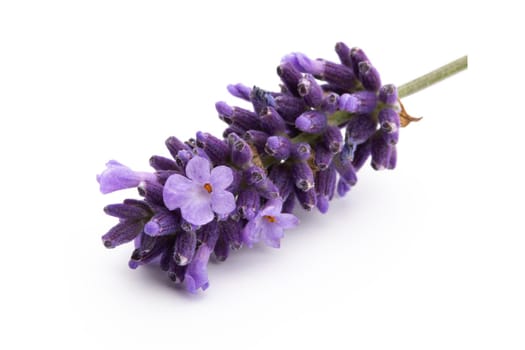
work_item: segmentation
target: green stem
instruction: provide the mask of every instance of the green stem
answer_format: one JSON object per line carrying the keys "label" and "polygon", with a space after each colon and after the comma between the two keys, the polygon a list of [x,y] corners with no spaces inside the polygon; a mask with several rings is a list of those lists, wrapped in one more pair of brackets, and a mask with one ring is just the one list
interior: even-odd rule
{"label": "green stem", "polygon": [[467,68],[468,66],[468,56],[464,56],[422,76],[402,85],[398,87],[398,94],[399,98],[403,98],[422,90],[429,86],[430,86]]}

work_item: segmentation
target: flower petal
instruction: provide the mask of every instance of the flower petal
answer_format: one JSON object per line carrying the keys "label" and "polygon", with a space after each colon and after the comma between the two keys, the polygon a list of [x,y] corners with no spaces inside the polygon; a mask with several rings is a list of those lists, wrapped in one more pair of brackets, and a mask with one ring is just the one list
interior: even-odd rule
{"label": "flower petal", "polygon": [[231,213],[236,207],[235,201],[234,197],[232,193],[227,191],[219,190],[218,191],[214,190],[211,194],[211,204],[213,211],[219,214],[223,215]]}
{"label": "flower petal", "polygon": [[196,156],[189,160],[186,166],[186,173],[187,177],[196,182],[202,184],[209,182],[210,178],[210,162],[206,159],[202,157]]}
{"label": "flower petal", "polygon": [[210,203],[210,196],[205,196],[199,195],[197,196],[192,196],[190,200],[185,203],[181,208],[181,214],[184,219],[190,223],[194,225],[203,225],[213,220],[214,216]]}
{"label": "flower petal", "polygon": [[262,228],[262,234],[264,241],[268,246],[276,248],[280,248],[280,240],[284,235],[283,228],[277,223],[264,222],[264,219],[261,226]]}
{"label": "flower petal", "polygon": [[268,215],[276,216],[280,214],[282,209],[283,203],[282,199],[281,198],[277,198],[267,201],[267,202],[261,212],[261,216]]}
{"label": "flower petal", "polygon": [[167,180],[164,186],[163,195],[164,203],[168,209],[173,210],[179,208],[183,206],[191,200],[192,194],[196,191],[195,184],[190,180],[185,177],[178,174],[172,174]]}
{"label": "flower petal", "polygon": [[225,166],[217,166],[211,170],[210,182],[214,190],[216,189],[223,190],[227,188],[233,181],[233,175],[232,171],[229,167]]}
{"label": "flower petal", "polygon": [[276,224],[285,229],[293,228],[299,224],[299,220],[295,215],[291,214],[283,213],[285,214],[279,214],[276,218]]}

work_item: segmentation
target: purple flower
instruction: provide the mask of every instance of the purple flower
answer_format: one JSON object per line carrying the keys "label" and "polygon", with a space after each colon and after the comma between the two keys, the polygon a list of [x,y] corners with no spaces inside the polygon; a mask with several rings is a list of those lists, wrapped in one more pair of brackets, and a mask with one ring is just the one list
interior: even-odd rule
{"label": "purple flower", "polygon": [[262,239],[269,246],[277,248],[280,246],[280,240],[284,235],[284,229],[292,228],[298,225],[299,221],[297,217],[292,214],[281,213],[283,203],[282,200],[271,200],[257,214],[254,219],[250,220],[243,230],[243,240],[247,246],[252,247],[254,243],[255,243]]}
{"label": "purple flower", "polygon": [[151,156],[149,163],[154,170],[150,173],[134,171],[115,161],[109,161],[106,170],[97,176],[101,192],[106,193],[137,186],[141,200],[126,200],[122,203],[107,206],[104,211],[120,221],[102,237],[104,244],[108,249],[134,240],[135,248],[129,262],[131,269],[146,264],[158,264],[174,282],[183,284],[190,293],[209,288],[207,266],[212,252],[217,261],[225,260],[233,250],[262,241],[272,247],[279,247],[285,229],[295,227],[300,221],[292,213],[297,202],[307,212],[317,207],[321,213],[326,212],[335,193],[344,196],[357,181],[357,171],[369,161],[375,170],[393,169],[397,161],[396,146],[401,125],[399,114],[406,114],[398,98],[397,88],[393,85],[382,86],[379,73],[362,50],[338,43],[335,48],[341,64],[322,59],[312,59],[300,52],[284,56],[276,71],[281,80],[280,89],[272,91],[240,84],[229,85],[228,90],[232,95],[251,103],[249,109],[218,102],[215,106],[220,119],[228,125],[220,138],[200,131],[195,137],[185,141],[172,136],[165,143],[171,157]]}
{"label": "purple flower", "polygon": [[200,287],[203,291],[207,289],[209,285],[207,270],[207,265],[212,251],[206,244],[202,244],[195,253],[193,258],[189,264],[185,274],[184,279],[185,288],[190,292],[195,294]]}
{"label": "purple flower", "polygon": [[226,166],[217,166],[210,171],[210,162],[204,158],[197,156],[188,161],[186,168],[186,173],[187,177],[177,174],[171,175],[166,182],[163,192],[164,203],[168,209],[172,210],[180,208],[182,217],[191,224],[198,225],[203,225],[212,221],[214,217],[214,213],[221,215],[226,215],[232,212],[235,208],[235,200],[233,194],[225,190],[233,182],[233,174],[230,168]]}
{"label": "purple flower", "polygon": [[136,187],[143,181],[147,180],[152,181],[156,181],[155,175],[147,172],[136,172],[114,160],[110,160],[106,165],[107,168],[100,174],[96,177],[100,187],[100,191],[105,194],[119,190]]}

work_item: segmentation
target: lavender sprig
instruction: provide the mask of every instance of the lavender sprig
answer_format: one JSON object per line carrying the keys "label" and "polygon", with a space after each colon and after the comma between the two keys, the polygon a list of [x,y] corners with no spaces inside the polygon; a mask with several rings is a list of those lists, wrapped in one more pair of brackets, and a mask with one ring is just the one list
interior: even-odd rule
{"label": "lavender sprig", "polygon": [[191,293],[208,288],[207,264],[211,256],[223,262],[231,251],[246,246],[251,247],[261,241],[278,249],[285,230],[297,226],[299,221],[292,212],[296,202],[306,211],[316,208],[325,214],[336,192],[343,197],[357,182],[357,171],[369,160],[375,170],[394,169],[397,161],[396,145],[399,139],[399,128],[418,118],[409,117],[399,99],[466,68],[466,56],[397,89],[393,84],[382,85],[378,71],[362,50],[338,42],[335,49],[341,63],[320,59],[314,60],[301,53],[292,53],[283,58],[277,69],[282,85],[280,91],[272,92],[239,84],[228,85],[228,91],[234,96],[252,103],[253,111],[218,102],[216,108],[220,118],[228,125],[221,138],[199,131],[194,139],[183,142],[173,136],[165,141],[171,157],[154,156],[149,160],[154,172],[137,172],[115,161],[107,162],[107,168],[97,178],[102,193],[137,187],[142,200],[127,199],[122,203],[107,206],[104,212],[119,219],[119,223],[101,238],[108,249],[134,240],[135,249],[130,257],[129,266],[134,269],[145,264],[159,264],[172,280],[183,285]]}

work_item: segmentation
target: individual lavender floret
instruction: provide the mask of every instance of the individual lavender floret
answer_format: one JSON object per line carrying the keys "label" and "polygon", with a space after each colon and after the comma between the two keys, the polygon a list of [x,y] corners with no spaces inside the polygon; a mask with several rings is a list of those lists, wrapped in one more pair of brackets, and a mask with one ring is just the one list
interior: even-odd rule
{"label": "individual lavender floret", "polygon": [[133,240],[141,233],[144,226],[144,222],[140,220],[124,220],[109,230],[109,232],[102,236],[103,245],[107,248],[113,248],[119,245],[129,242]]}
{"label": "individual lavender floret", "polygon": [[292,144],[288,137],[280,136],[270,136],[267,140],[265,147],[266,153],[275,158],[279,160],[286,160],[290,156]]}
{"label": "individual lavender floret", "polygon": [[108,215],[116,217],[120,219],[127,219],[138,220],[145,219],[151,217],[153,213],[150,207],[145,203],[141,201],[135,200],[131,200],[127,199],[123,203],[115,204],[111,204],[104,207],[104,212]]}
{"label": "individual lavender floret", "polygon": [[320,106],[322,102],[323,96],[323,91],[315,79],[311,74],[305,74],[305,76],[300,79],[298,83],[297,88],[299,94],[304,100],[308,106],[316,108]]}
{"label": "individual lavender floret", "polygon": [[395,151],[395,146],[387,143],[383,136],[379,133],[375,135],[372,141],[371,150],[372,162],[372,166],[375,170],[392,169],[395,167],[396,154]]}
{"label": "individual lavender floret", "polygon": [[[286,127],[285,121],[283,119],[276,110],[272,107],[268,106],[268,107],[264,108],[261,113],[259,117],[260,124],[264,130],[270,134],[276,134],[281,133],[285,131]],[[254,128],[248,128],[251,129],[256,129]]]}
{"label": "individual lavender floret", "polygon": [[351,118],[346,127],[346,143],[354,148],[358,145],[364,142],[370,138],[376,131],[377,125],[370,115],[366,114],[360,114]]}
{"label": "individual lavender floret", "polygon": [[191,151],[187,149],[183,149],[178,152],[175,157],[175,161],[178,166],[182,169],[185,169],[187,164],[188,163],[190,159],[192,159],[194,155]]}
{"label": "individual lavender floret", "polygon": [[266,179],[266,171],[258,166],[254,165],[245,170],[243,176],[244,174],[244,179],[248,185],[255,185]]}
{"label": "individual lavender floret", "polygon": [[139,196],[140,195],[144,198],[147,203],[157,206],[163,206],[163,185],[162,185],[156,181],[150,181],[146,180],[141,182],[138,187]]}
{"label": "individual lavender floret", "polygon": [[349,157],[345,157],[340,154],[334,158],[334,164],[335,168],[339,174],[345,181],[348,185],[353,186],[357,183],[357,174],[355,169]]}
{"label": "individual lavender floret", "polygon": [[96,177],[100,187],[100,191],[105,194],[119,190],[136,187],[143,181],[147,180],[152,181],[156,181],[155,175],[147,172],[136,172],[116,161],[110,160],[106,165],[107,168],[100,174]]}
{"label": "individual lavender floret", "polygon": [[260,197],[256,190],[249,186],[248,188],[241,190],[238,196],[237,201],[237,209],[242,218],[250,220],[255,216],[260,207]]}
{"label": "individual lavender floret", "polygon": [[286,56],[282,59],[282,63],[291,63],[298,71],[311,74],[318,78],[343,89],[348,90],[355,88],[358,82],[354,73],[349,67],[326,60],[313,60],[301,53],[293,53]]}
{"label": "individual lavender floret", "polygon": [[[357,172],[364,164],[367,161],[371,154],[371,143],[372,145],[371,139],[370,139],[365,142],[357,146],[356,147],[356,148],[352,150],[353,154],[353,158],[352,162]],[[349,147],[351,146],[345,145],[345,147]]]}
{"label": "individual lavender floret", "polygon": [[293,163],[292,168],[292,177],[296,187],[304,192],[308,191],[314,187],[314,175],[312,170],[306,161],[298,161]]}
{"label": "individual lavender floret", "polygon": [[259,153],[263,152],[269,135],[265,132],[257,130],[248,130],[243,136],[244,139],[250,144],[256,148]]}
{"label": "individual lavender floret", "polygon": [[240,137],[236,134],[233,133],[228,136],[228,141],[230,145],[231,149],[231,159],[232,163],[242,168],[250,164],[253,157],[252,151],[247,142]]}
{"label": "individual lavender floret", "polygon": [[296,119],[295,124],[296,128],[306,133],[310,133],[312,134],[321,132],[326,128],[327,124],[327,117],[324,113],[316,111],[307,111],[302,114]]}
{"label": "individual lavender floret", "polygon": [[128,264],[130,268],[135,269],[141,265],[160,262],[161,256],[166,249],[172,244],[173,240],[173,236],[168,236],[152,237],[142,233],[139,237],[138,243],[139,242],[136,246],[137,247],[133,252],[131,256],[130,260]]}
{"label": "individual lavender floret", "polygon": [[299,160],[304,160],[304,161],[308,160],[311,156],[311,147],[308,143],[304,142],[300,142],[298,143],[292,144],[291,149],[291,155],[294,159]]}
{"label": "individual lavender floret", "polygon": [[180,170],[179,166],[176,164],[174,160],[164,157],[156,155],[155,155],[150,158],[149,163],[151,167],[158,171],[173,170],[177,171]]}
{"label": "individual lavender floret", "polygon": [[286,122],[286,123],[294,125],[297,118],[300,115],[307,109],[307,107],[303,99],[302,99],[288,95],[280,95],[275,98],[276,109],[281,116]]}
{"label": "individual lavender floret", "polygon": [[322,140],[324,145],[331,153],[336,154],[340,152],[343,146],[343,137],[340,130],[337,126],[328,126],[325,131],[323,135],[323,140]]}
{"label": "individual lavender floret", "polygon": [[279,189],[277,187],[269,178],[266,178],[254,185],[256,189],[260,195],[261,196],[269,200],[276,199],[280,197],[279,193]]}
{"label": "individual lavender floret", "polygon": [[350,68],[353,68],[353,65],[350,53],[350,49],[346,44],[342,42],[338,42],[335,47],[335,50],[342,64]]}
{"label": "individual lavender floret", "polygon": [[259,211],[255,218],[249,221],[243,230],[242,235],[244,243],[249,247],[261,240],[263,241],[269,246],[277,248],[280,246],[280,240],[284,235],[284,229],[292,228],[298,225],[299,221],[294,215],[282,213],[283,200],[273,200],[267,202],[265,206]]}
{"label": "individual lavender floret", "polygon": [[213,163],[219,164],[223,164],[228,160],[230,151],[228,145],[222,140],[217,138],[211,134],[199,131],[196,135],[196,145],[204,150],[209,158]]}
{"label": "individual lavender floret", "polygon": [[351,187],[343,178],[339,178],[338,182],[337,183],[337,192],[340,197],[344,197],[346,194],[346,193],[350,191]]}
{"label": "individual lavender floret", "polygon": [[252,89],[251,88],[240,83],[236,84],[231,84],[227,86],[227,90],[234,96],[245,100],[249,102],[251,101],[250,98]]}
{"label": "individual lavender floret", "polygon": [[268,176],[278,189],[279,190],[279,194],[281,198],[286,199],[294,190],[295,185],[291,175],[290,177],[290,170],[288,164],[279,164],[272,166]]}
{"label": "individual lavender floret", "polygon": [[377,92],[381,86],[381,82],[379,73],[375,67],[373,67],[371,63],[367,61],[363,61],[358,64],[359,76],[360,80],[363,85],[367,90]]}
{"label": "individual lavender floret", "polygon": [[264,108],[269,107],[267,106],[275,107],[275,102],[273,96],[268,92],[256,86],[254,86],[251,92],[250,98],[256,114],[261,114]]}
{"label": "individual lavender floret", "polygon": [[324,69],[324,65],[322,61],[317,60],[313,60],[304,54],[296,52],[295,53],[291,53],[283,57],[281,61],[281,65],[289,64],[299,72],[308,73],[314,75],[321,75]]}
{"label": "individual lavender floret", "polygon": [[199,244],[205,244],[212,249],[215,245],[218,239],[219,234],[218,227],[218,223],[215,219],[207,224],[200,227],[196,232],[197,236],[197,240]]}
{"label": "individual lavender floret", "polygon": [[399,116],[397,112],[390,108],[385,108],[380,111],[378,115],[378,119],[380,127],[380,130],[384,133],[394,133],[398,131],[400,126],[400,120]]}
{"label": "individual lavender floret", "polygon": [[388,84],[383,86],[379,89],[379,100],[385,104],[389,105],[393,105],[397,103],[398,97],[396,85]]}
{"label": "individual lavender floret", "polygon": [[371,113],[376,108],[378,99],[375,92],[367,91],[360,91],[350,94],[344,94],[340,96],[339,101],[339,109],[352,113],[364,114]]}
{"label": "individual lavender floret", "polygon": [[330,92],[324,96],[322,104],[320,109],[324,112],[328,114],[331,114],[335,112],[339,109],[339,103],[340,97],[337,93],[333,92]]}
{"label": "individual lavender floret", "polygon": [[320,170],[324,170],[328,168],[328,167],[331,163],[334,155],[328,148],[326,148],[324,144],[317,144],[315,150],[315,154],[314,163],[316,167]]}
{"label": "individual lavender floret", "polygon": [[147,235],[152,236],[160,236],[165,235],[172,234],[177,231],[180,225],[180,215],[166,210],[163,210],[158,212],[148,221],[144,227],[144,231]]}
{"label": "individual lavender floret", "polygon": [[296,96],[300,96],[297,88],[300,80],[302,78],[302,74],[297,69],[294,65],[288,62],[282,62],[277,68],[277,73],[286,87],[286,88],[292,95]]}
{"label": "individual lavender floret", "polygon": [[188,146],[174,136],[170,136],[165,142],[165,144],[169,152],[174,159],[177,156],[178,152],[184,149],[188,150]]}
{"label": "individual lavender floret", "polygon": [[219,235],[219,237],[213,251],[214,255],[217,260],[221,262],[226,260],[229,255],[230,248],[229,245],[227,238],[223,235]]}
{"label": "individual lavender floret", "polygon": [[303,190],[297,188],[295,192],[296,197],[304,210],[309,211],[310,211],[316,206],[317,202],[317,195],[315,189],[313,188],[307,191],[303,191]]}
{"label": "individual lavender floret", "polygon": [[164,187],[163,195],[165,204],[168,209],[172,210],[180,208],[181,212],[183,218],[192,224],[197,225],[203,225],[214,219],[214,213],[225,215],[231,213],[235,208],[235,202],[233,194],[225,190],[233,182],[233,177],[232,170],[228,167],[224,166],[220,166],[213,168],[210,173],[210,162],[202,157],[194,157],[188,163],[186,167],[186,177],[176,174],[172,175],[167,181]]}
{"label": "individual lavender floret", "polygon": [[184,266],[188,264],[193,258],[195,251],[197,240],[196,233],[193,231],[181,231],[177,233],[175,240],[173,254],[173,258],[176,264],[180,266]]}
{"label": "individual lavender floret", "polygon": [[296,201],[296,197],[294,192],[291,192],[289,196],[286,199],[283,204],[282,213],[289,213],[289,214],[293,213],[295,206]]}
{"label": "individual lavender floret", "polygon": [[[241,220],[235,220],[231,219],[224,220],[219,222],[218,227],[219,236],[225,237],[231,249],[235,250],[241,248],[243,240],[242,239],[242,230],[244,222],[241,222]],[[253,219],[254,215],[251,219]]]}
{"label": "individual lavender floret", "polygon": [[357,47],[353,47],[350,51],[350,55],[352,62],[352,68],[356,76],[359,76],[359,64],[362,62],[366,61],[370,62],[363,50]]}
{"label": "individual lavender floret", "polygon": [[231,118],[234,112],[233,107],[229,106],[226,102],[222,101],[218,101],[220,102],[216,102],[215,107],[218,113],[220,119],[227,123],[227,124],[231,124],[232,122]]}
{"label": "individual lavender floret", "polygon": [[336,169],[332,166],[325,170],[317,172],[315,178],[315,188],[317,195],[317,207],[321,213],[326,213],[328,209],[329,205],[329,200],[331,200],[334,194],[336,183]]}

